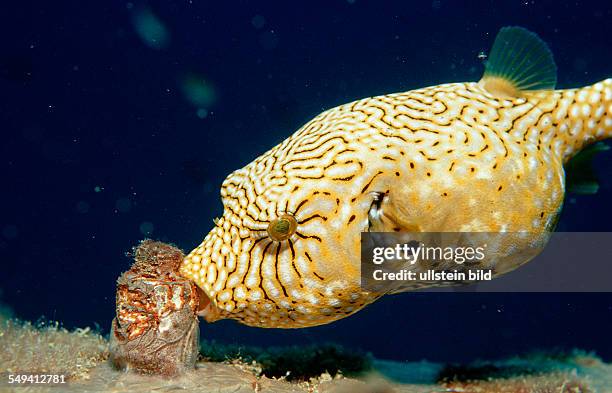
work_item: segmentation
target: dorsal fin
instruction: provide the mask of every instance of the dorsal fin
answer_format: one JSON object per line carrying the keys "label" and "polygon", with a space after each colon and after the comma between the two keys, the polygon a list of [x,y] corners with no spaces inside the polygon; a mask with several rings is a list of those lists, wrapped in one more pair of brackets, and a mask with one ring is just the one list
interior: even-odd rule
{"label": "dorsal fin", "polygon": [[489,58],[485,65],[485,72],[479,83],[488,91],[494,95],[515,97],[522,95],[520,91],[554,89],[556,84],[556,67],[552,53],[546,44],[535,34],[521,27],[502,27],[497,35],[490,53]]}

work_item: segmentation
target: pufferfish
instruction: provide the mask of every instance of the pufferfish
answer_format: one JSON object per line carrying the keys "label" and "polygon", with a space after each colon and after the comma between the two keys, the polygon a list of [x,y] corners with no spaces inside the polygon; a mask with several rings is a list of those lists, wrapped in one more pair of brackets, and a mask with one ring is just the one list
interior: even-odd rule
{"label": "pufferfish", "polygon": [[[360,233],[365,232],[507,232],[528,233],[532,237],[514,245],[519,249],[544,239],[553,230],[563,202],[565,190],[564,164],[582,148],[612,136],[612,78],[578,89],[555,90],[556,68],[551,52],[538,36],[520,27],[503,27],[498,34],[479,82],[450,83],[404,92],[365,98],[322,112],[281,143],[227,177],[220,188],[224,212],[200,245],[185,257],[179,272],[194,282],[209,298],[200,313],[208,321],[230,318],[251,326],[275,328],[297,328],[326,324],[352,314],[384,295],[366,290],[360,284]],[[517,266],[496,267],[496,271],[507,272]],[[414,289],[408,286],[397,292]]]}

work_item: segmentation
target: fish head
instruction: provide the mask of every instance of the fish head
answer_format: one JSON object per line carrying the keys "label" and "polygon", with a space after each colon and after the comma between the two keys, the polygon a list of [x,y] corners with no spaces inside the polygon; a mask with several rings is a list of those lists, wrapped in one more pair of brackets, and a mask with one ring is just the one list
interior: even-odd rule
{"label": "fish head", "polygon": [[[355,187],[362,189],[363,164],[347,150],[344,142],[338,143],[331,142],[322,157],[318,151],[310,152],[313,142],[291,143],[291,138],[244,167],[231,173],[222,184],[221,195],[224,211],[202,243],[185,258],[181,268],[182,274],[191,279],[204,291],[216,308],[204,316],[209,320],[238,316],[244,323],[261,326],[273,322],[262,320],[261,315],[268,310],[271,316],[295,313],[306,316],[333,315],[339,310],[346,315],[366,305],[360,286],[360,233],[368,229],[370,209],[379,195],[367,190],[362,193],[355,192]],[[301,326],[311,324],[307,321],[300,321]]]}

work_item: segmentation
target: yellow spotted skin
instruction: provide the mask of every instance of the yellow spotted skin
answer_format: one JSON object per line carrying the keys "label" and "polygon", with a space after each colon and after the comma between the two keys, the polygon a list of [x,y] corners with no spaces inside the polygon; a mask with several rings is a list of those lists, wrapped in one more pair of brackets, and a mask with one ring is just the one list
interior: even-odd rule
{"label": "yellow spotted skin", "polygon": [[[208,321],[229,317],[251,326],[293,328],[325,324],[354,313],[380,296],[360,289],[360,233],[367,230],[404,231],[523,231],[543,233],[552,229],[561,207],[564,195],[564,162],[588,144],[612,136],[612,78],[582,89],[526,92],[515,98],[499,98],[487,91],[481,83],[453,83],[360,100],[325,111],[309,122],[287,139],[246,166],[228,176],[220,189],[225,212],[202,243],[185,258],[180,272],[195,282],[212,300],[212,310],[205,315]],[[284,215],[292,215],[297,223],[296,231],[285,241],[273,241],[267,231],[269,223]]]}

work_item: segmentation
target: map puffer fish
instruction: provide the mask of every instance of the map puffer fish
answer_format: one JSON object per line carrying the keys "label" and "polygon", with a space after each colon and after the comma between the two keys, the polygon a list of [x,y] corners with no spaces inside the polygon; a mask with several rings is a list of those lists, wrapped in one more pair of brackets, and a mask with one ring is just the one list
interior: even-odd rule
{"label": "map puffer fish", "polygon": [[[520,27],[505,27],[497,35],[481,81],[446,84],[359,100],[322,112],[281,143],[226,178],[220,191],[225,212],[199,246],[186,256],[179,271],[205,292],[211,302],[201,313],[209,321],[230,318],[251,326],[295,328],[326,324],[354,313],[383,295],[364,290],[360,285],[360,234],[365,231],[434,232],[524,232],[543,239],[553,230],[562,206],[565,190],[564,163],[586,146],[612,136],[612,78],[578,89],[555,90],[556,66],[547,45],[534,34]],[[506,272],[517,266],[507,266],[497,270]]]}

